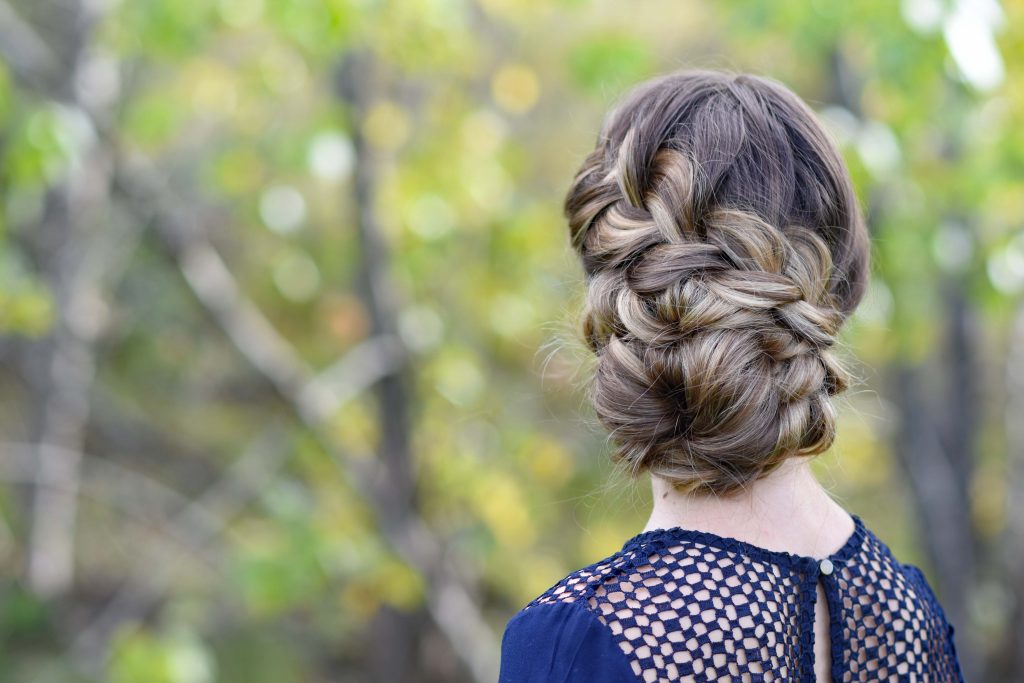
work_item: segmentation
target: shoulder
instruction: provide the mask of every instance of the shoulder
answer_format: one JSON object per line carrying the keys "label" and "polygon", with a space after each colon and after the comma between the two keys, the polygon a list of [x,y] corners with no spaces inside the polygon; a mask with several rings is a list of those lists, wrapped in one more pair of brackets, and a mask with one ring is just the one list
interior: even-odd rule
{"label": "shoulder", "polygon": [[[857,574],[874,579],[872,583],[863,585],[866,591],[868,588],[885,593],[884,598],[901,597],[911,602],[932,621],[946,622],[945,615],[934,591],[919,566],[900,561],[887,544],[871,531],[866,530],[866,541],[857,557]],[[888,592],[896,592],[897,596],[889,595]]]}
{"label": "shoulder", "polygon": [[620,552],[569,574],[531,601],[508,621],[502,640],[500,683],[518,683],[526,681],[572,682],[576,681],[609,682],[633,682],[638,680],[629,661],[612,631],[591,604],[591,596],[601,585],[625,571],[629,564],[628,558]]}
{"label": "shoulder", "polygon": [[535,681],[545,681],[549,683],[633,683],[638,680],[629,661],[606,625],[592,612],[570,602],[557,602],[537,605],[519,612],[509,621],[502,639],[499,683],[523,683]]}
{"label": "shoulder", "polygon": [[921,569],[913,564],[901,564],[922,601],[928,606],[930,629],[932,634],[931,645],[937,666],[942,668],[942,672],[953,680],[964,681],[963,674],[960,665],[955,636],[955,628],[949,620],[934,591]]}
{"label": "shoulder", "polygon": [[588,605],[595,592],[603,585],[629,573],[633,568],[632,559],[633,553],[623,549],[590,565],[576,570],[568,574],[525,606],[524,612],[538,605],[561,603],[571,603],[582,607]]}
{"label": "shoulder", "polygon": [[936,594],[921,568],[913,564],[900,561],[886,543],[869,530],[867,534],[867,543],[861,561],[863,573],[878,573],[878,584],[884,589],[892,585],[892,578],[902,589],[902,593],[919,607],[929,620],[941,624],[944,629],[949,625],[946,615]]}
{"label": "shoulder", "polygon": [[937,633],[947,636],[951,647],[954,629],[945,612],[938,597],[921,568],[912,564],[900,563],[901,568],[907,578],[909,584],[914,590],[919,600],[926,608],[934,629]]}
{"label": "shoulder", "polygon": [[900,633],[909,641],[916,642],[928,653],[927,660],[933,668],[933,675],[944,680],[964,680],[958,659],[954,626],[948,619],[940,601],[922,569],[916,565],[899,561],[886,544],[873,534],[869,534],[869,541],[860,568],[860,591],[875,591],[870,600],[871,605],[894,604],[900,606],[900,615],[913,615],[907,623],[908,629]]}

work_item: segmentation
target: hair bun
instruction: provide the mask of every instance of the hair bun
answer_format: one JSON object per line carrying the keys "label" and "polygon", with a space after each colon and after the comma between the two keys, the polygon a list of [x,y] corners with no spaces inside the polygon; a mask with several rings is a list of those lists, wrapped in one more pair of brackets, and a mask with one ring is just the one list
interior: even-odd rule
{"label": "hair bun", "polygon": [[565,214],[588,281],[582,333],[599,359],[588,390],[596,412],[616,443],[615,457],[635,473],[647,469],[685,489],[730,493],[772,470],[789,456],[821,454],[835,441],[835,413],[830,398],[847,388],[850,376],[830,351],[841,326],[861,298],[867,278],[868,239],[847,172],[838,153],[806,105],[779,84],[762,78],[691,70],[664,76],[636,87],[604,123],[597,147],[586,159],[566,197]]}

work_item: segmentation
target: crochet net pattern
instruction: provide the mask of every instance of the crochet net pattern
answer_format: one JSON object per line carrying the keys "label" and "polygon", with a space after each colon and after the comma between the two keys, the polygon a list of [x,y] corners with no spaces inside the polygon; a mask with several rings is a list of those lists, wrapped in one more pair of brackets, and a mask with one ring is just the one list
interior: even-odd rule
{"label": "crochet net pattern", "polygon": [[644,532],[631,539],[614,555],[570,574],[525,607],[561,602],[574,604],[595,614],[611,631],[640,681],[814,681],[814,611],[817,581],[822,581],[829,609],[833,681],[847,683],[887,680],[940,682],[962,680],[953,644],[953,630],[919,568],[898,562],[887,547],[854,515],[855,531],[843,547],[828,558],[831,565],[814,558],[760,548],[735,539],[679,528]]}

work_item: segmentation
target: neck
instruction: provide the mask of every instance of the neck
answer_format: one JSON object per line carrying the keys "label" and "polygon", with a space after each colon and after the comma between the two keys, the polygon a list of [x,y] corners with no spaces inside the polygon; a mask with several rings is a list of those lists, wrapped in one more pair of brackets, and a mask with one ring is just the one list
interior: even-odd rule
{"label": "neck", "polygon": [[741,492],[728,496],[680,493],[666,479],[652,474],[653,510],[644,530],[681,527],[738,539],[769,550],[790,552],[805,556],[824,557],[833,553],[841,547],[854,531],[854,523],[849,514],[835,502],[817,480],[810,468],[808,458],[794,458],[788,459],[770,474],[750,484]]}

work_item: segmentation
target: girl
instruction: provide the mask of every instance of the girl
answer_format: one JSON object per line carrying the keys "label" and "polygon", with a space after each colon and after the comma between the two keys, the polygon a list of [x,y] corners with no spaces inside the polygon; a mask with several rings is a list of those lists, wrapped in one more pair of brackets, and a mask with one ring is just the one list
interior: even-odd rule
{"label": "girl", "polygon": [[858,516],[843,510],[816,480],[807,461],[830,447],[837,431],[832,397],[846,389],[851,377],[830,350],[841,326],[862,299],[868,279],[870,242],[845,163],[811,110],[785,86],[763,77],[708,71],[678,71],[637,85],[606,117],[595,148],[576,175],[564,204],[572,240],[588,280],[582,333],[598,360],[589,390],[596,412],[616,442],[615,458],[633,473],[649,472],[655,501],[646,528],[611,556],[569,575],[529,604],[507,624],[503,642],[500,682],[573,681],[962,681],[951,625],[919,568],[899,562]]}

